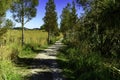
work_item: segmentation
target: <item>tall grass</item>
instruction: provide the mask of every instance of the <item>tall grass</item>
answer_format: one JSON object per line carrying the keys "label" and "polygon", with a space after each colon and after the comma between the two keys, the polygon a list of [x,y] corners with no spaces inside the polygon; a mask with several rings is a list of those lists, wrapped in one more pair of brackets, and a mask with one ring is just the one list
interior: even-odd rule
{"label": "tall grass", "polygon": [[[3,35],[0,40],[0,80],[24,80],[20,77],[22,77],[22,74],[19,73],[21,73],[20,69],[17,68],[19,67],[16,67],[15,63],[13,63],[14,60],[15,62],[18,56],[19,53],[19,57],[24,56],[32,55],[33,58],[33,53],[31,49],[31,48],[35,48],[42,47],[47,45],[47,32],[38,30],[25,30],[24,35],[24,45],[22,48],[21,43],[21,30],[8,30],[8,32]],[[34,56],[36,55],[35,53]]]}
{"label": "tall grass", "polygon": [[17,69],[14,64],[13,65],[11,58],[12,60],[11,54],[12,56],[12,51],[11,46],[4,46],[0,47],[0,80],[21,80],[22,78],[18,71],[18,67]]}
{"label": "tall grass", "polygon": [[103,64],[105,63],[103,57],[100,55],[96,53],[81,53],[84,52],[79,49],[67,47],[65,48],[64,48],[60,50],[61,52],[58,56],[60,60],[59,63],[60,67],[63,69],[63,74],[64,74],[66,79],[69,80],[120,80],[120,78],[119,74],[113,71],[110,67],[107,67]]}
{"label": "tall grass", "polygon": [[[31,58],[35,57],[38,54],[33,54],[35,53],[34,50],[39,51],[40,49],[45,47],[49,45],[47,43],[47,39],[48,35],[47,32],[40,30],[25,30],[24,33],[24,46],[21,46],[21,30],[8,30],[7,33],[4,34],[0,39],[0,80],[23,80],[22,77],[24,75],[20,74],[23,73],[21,69],[21,68],[16,67],[15,63],[12,63],[18,60],[17,59],[18,57]],[[61,34],[60,36],[55,39],[54,37],[54,40],[57,40],[61,38],[62,36]]]}
{"label": "tall grass", "polygon": [[21,30],[10,30],[2,37],[3,39],[2,40],[2,44],[5,45],[9,45],[14,44],[13,47],[18,49],[19,56],[22,57],[34,57],[37,55],[31,50],[36,49],[41,49],[43,47],[48,46],[47,43],[47,32],[40,30],[25,30],[24,33],[24,45],[25,46],[21,47],[21,33],[22,35]]}
{"label": "tall grass", "polygon": [[[27,44],[32,44],[41,46],[46,45],[47,45],[47,32],[39,30],[25,30],[24,33],[24,43]],[[9,30],[5,36],[5,37],[4,41],[6,38],[6,43],[8,44],[15,43],[21,45],[21,30]]]}

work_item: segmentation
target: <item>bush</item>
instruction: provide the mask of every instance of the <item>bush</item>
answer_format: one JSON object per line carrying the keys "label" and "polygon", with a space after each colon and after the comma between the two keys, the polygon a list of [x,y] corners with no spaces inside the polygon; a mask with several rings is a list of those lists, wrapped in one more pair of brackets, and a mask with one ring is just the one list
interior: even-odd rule
{"label": "bush", "polygon": [[103,62],[104,63],[102,58],[101,55],[100,55],[96,53],[82,53],[79,49],[73,48],[69,48],[67,49],[66,47],[66,51],[63,51],[65,52],[61,55],[64,55],[64,59],[65,58],[69,61],[65,64],[68,66],[62,66],[64,70],[64,74],[66,75],[69,80],[120,80],[119,74],[115,74],[112,70],[111,72],[111,69],[105,66],[104,66]]}

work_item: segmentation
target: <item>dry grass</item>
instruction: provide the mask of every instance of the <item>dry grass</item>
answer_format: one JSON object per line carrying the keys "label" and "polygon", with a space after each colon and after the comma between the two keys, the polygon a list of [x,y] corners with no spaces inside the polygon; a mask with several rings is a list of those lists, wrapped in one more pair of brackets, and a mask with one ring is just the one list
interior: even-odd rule
{"label": "dry grass", "polygon": [[[47,43],[47,32],[39,30],[25,30],[24,33],[24,43],[27,44],[36,44],[40,46],[46,45]],[[8,45],[12,43],[17,43],[15,44],[21,45],[21,30],[9,30],[5,36],[4,34],[4,43],[8,44]]]}
{"label": "dry grass", "polygon": [[[11,61],[13,59],[15,59],[16,55],[19,55],[17,54],[22,52],[21,41],[21,30],[10,30],[5,34],[4,34],[0,40],[0,80],[21,80],[19,73],[18,68],[15,67]],[[42,46],[47,45],[47,32],[42,31],[38,30],[26,30],[24,33],[24,40],[25,44],[29,44],[30,45],[42,47]]]}
{"label": "dry grass", "polygon": [[[37,49],[41,49],[41,47],[43,48],[47,46],[48,46],[47,43],[47,36],[48,38],[47,32],[39,30],[25,30],[24,33],[24,40],[25,46],[22,47],[21,44],[21,30],[8,30],[8,32],[3,35],[0,39],[0,80],[23,80],[21,79],[21,75],[19,75],[19,73],[24,72],[24,74],[26,74],[25,71],[28,72],[25,68],[23,72],[23,69],[16,67],[15,66],[12,62],[12,60],[16,60],[18,58],[16,57],[19,53],[19,57],[21,57],[32,58],[36,56],[38,54],[33,54],[36,53],[31,50],[31,46]],[[61,38],[62,37],[61,33],[60,36],[59,36],[54,40],[57,40]],[[11,74],[12,73],[14,74]]]}

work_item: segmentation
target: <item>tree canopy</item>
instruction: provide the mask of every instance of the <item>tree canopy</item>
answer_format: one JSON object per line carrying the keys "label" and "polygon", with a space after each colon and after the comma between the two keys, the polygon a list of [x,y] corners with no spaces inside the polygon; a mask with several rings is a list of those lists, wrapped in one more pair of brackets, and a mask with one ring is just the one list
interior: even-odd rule
{"label": "tree canopy", "polygon": [[17,0],[17,2],[15,2],[12,4],[11,11],[13,14],[13,18],[16,22],[21,23],[22,29],[22,46],[24,42],[24,25],[28,22],[34,17],[36,16],[36,12],[37,12],[36,6],[38,6],[39,2],[38,0]]}
{"label": "tree canopy", "polygon": [[75,30],[77,29],[77,25],[78,19],[76,7],[75,3],[73,0],[72,5],[69,3],[67,4],[65,8],[64,7],[61,15],[61,23],[60,24],[61,28],[60,26],[61,31],[64,35],[64,39],[65,38],[69,37],[69,40],[71,40],[75,39]]}
{"label": "tree canopy", "polygon": [[118,0],[91,0],[93,1],[89,0],[76,0],[78,4],[84,8],[85,12],[85,13],[82,24],[83,24],[87,34],[88,36],[89,34],[88,38],[90,42],[89,42],[93,47],[94,45],[94,50],[96,49],[102,53],[100,54],[107,55],[118,55],[119,50],[120,46],[119,47],[120,41],[119,43],[120,37],[120,14],[119,16],[120,12],[120,1]]}
{"label": "tree canopy", "polygon": [[47,4],[46,2],[46,8],[45,6],[46,11],[44,19],[43,17],[45,29],[48,33],[48,43],[50,43],[51,39],[49,39],[53,36],[56,36],[58,33],[58,27],[57,18],[57,14],[55,10],[56,10],[56,6],[55,5],[54,0],[48,0]]}
{"label": "tree canopy", "polygon": [[1,24],[4,22],[5,22],[5,18],[4,17],[6,16],[6,12],[9,8],[10,10],[10,7],[15,0],[0,0],[0,38],[7,30],[8,29],[3,27],[5,26]]}

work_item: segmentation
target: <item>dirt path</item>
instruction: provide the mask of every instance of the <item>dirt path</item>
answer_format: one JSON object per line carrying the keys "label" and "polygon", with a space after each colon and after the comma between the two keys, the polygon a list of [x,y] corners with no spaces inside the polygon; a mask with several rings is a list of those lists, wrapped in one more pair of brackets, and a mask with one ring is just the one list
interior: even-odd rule
{"label": "dirt path", "polygon": [[58,51],[59,48],[63,46],[62,42],[61,44],[62,39],[61,38],[58,42],[57,40],[55,44],[51,46],[46,49],[45,49],[36,56],[34,60],[31,61],[32,64],[30,68],[31,68],[31,74],[28,79],[29,80],[64,80],[61,74],[61,68],[60,70],[57,63],[57,59],[56,55]]}

